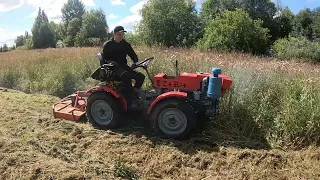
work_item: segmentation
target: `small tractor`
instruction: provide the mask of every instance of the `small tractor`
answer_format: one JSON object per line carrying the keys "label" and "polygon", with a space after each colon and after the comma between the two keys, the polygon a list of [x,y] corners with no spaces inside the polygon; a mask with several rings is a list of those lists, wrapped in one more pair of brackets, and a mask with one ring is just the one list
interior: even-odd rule
{"label": "small tractor", "polygon": [[[177,60],[176,63],[176,76],[170,76],[165,73],[158,73],[152,79],[148,70],[148,64],[155,58],[151,57],[141,62],[136,63],[136,67],[145,69],[149,79],[152,83],[153,88],[150,90],[142,90],[134,88],[138,96],[138,110],[133,108],[133,112],[142,112],[151,128],[154,133],[158,136],[169,138],[182,139],[189,137],[197,127],[198,122],[203,121],[208,118],[216,116],[219,112],[219,107],[221,99],[231,87],[232,81],[227,75],[221,74],[221,68],[212,68],[211,73],[179,73]],[[124,83],[115,76],[112,70],[114,66],[112,63],[103,63],[91,74],[91,78],[101,81],[99,84],[85,91],[79,91],[64,98],[53,105],[53,117],[73,121],[77,121],[82,117],[86,117],[93,127],[100,129],[113,129],[118,127],[121,123],[130,109],[123,91]],[[102,57],[101,52],[97,55],[101,63]]]}

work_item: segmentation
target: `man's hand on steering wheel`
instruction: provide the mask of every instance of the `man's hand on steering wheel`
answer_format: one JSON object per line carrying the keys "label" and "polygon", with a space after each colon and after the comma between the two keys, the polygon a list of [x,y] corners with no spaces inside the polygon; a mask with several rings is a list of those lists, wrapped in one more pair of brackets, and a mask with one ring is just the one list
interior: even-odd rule
{"label": "man's hand on steering wheel", "polygon": [[145,59],[145,60],[141,62],[137,62],[132,65],[131,68],[134,69],[138,67],[143,67],[141,68],[147,69],[147,66],[149,62],[153,59],[153,57],[151,58]]}

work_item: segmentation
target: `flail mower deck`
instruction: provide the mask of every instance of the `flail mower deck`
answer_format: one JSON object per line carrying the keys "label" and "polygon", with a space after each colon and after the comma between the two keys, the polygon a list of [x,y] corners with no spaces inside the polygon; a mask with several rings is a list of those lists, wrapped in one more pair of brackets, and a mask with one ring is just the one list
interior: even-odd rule
{"label": "flail mower deck", "polygon": [[66,119],[67,120],[77,121],[82,117],[85,115],[86,111],[85,106],[86,108],[87,100],[87,96],[85,95],[85,91],[79,91],[75,93],[62,99],[53,105],[53,114],[54,118]]}

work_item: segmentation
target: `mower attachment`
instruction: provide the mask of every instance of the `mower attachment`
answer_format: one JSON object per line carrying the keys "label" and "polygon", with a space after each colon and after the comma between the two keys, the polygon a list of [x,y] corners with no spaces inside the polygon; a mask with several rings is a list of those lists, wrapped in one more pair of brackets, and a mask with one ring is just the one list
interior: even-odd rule
{"label": "mower attachment", "polygon": [[87,97],[85,93],[85,91],[77,91],[77,92],[66,97],[62,99],[58,102],[53,105],[53,114],[54,118],[61,118],[66,120],[77,121],[83,116],[86,112],[85,108],[87,103]]}

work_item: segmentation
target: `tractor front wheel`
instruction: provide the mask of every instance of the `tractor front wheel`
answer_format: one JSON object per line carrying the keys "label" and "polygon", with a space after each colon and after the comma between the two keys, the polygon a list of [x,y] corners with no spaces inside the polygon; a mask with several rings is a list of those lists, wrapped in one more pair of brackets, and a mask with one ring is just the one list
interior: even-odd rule
{"label": "tractor front wheel", "polygon": [[195,113],[191,106],[190,106],[185,102],[179,99],[169,99],[161,102],[154,107],[150,116],[150,125],[156,135],[161,137],[168,138],[181,139],[185,139],[189,137],[196,126],[196,118]]}
{"label": "tractor front wheel", "polygon": [[120,110],[121,108],[117,100],[109,94],[105,92],[93,92],[88,98],[86,110],[87,117],[90,123],[95,127],[99,129],[111,129],[115,128],[120,124],[121,114]]}

